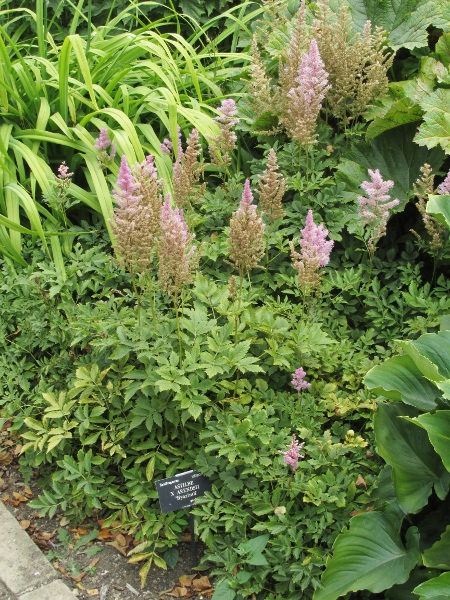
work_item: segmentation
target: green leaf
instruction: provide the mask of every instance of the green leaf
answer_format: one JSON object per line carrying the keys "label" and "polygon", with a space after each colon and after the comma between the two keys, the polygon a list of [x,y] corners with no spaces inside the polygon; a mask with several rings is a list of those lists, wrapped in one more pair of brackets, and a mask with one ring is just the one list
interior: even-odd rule
{"label": "green leaf", "polygon": [[418,416],[418,411],[412,407],[401,404],[384,404],[380,403],[374,418],[374,428],[377,444],[378,452],[381,456],[393,469],[393,480],[394,488],[400,508],[406,513],[417,513],[427,502],[433,487],[440,498],[448,489],[450,477],[439,457],[435,452],[425,432],[404,419],[398,418],[404,416],[413,418]]}
{"label": "green leaf", "polygon": [[212,600],[234,600],[236,594],[233,589],[231,589],[230,585],[228,580],[223,580],[216,586],[215,591],[212,597]]}
{"label": "green leaf", "polygon": [[443,569],[447,570],[450,569],[450,525],[446,529],[443,533],[438,541],[437,541],[423,553],[423,562],[425,566],[435,568]]}
{"label": "green leaf", "polygon": [[367,374],[364,380],[365,385],[375,393],[396,401],[400,400],[405,403],[425,411],[430,411],[437,407],[435,399],[440,396],[439,391],[434,384],[427,380],[417,368],[411,357],[405,355],[403,356],[396,356],[387,360],[383,363],[372,368]]}
{"label": "green leaf", "polygon": [[405,97],[393,102],[386,112],[383,114],[374,118],[373,122],[369,124],[366,133],[366,138],[369,139],[374,138],[386,131],[408,123],[419,121],[422,120],[423,112],[420,106],[412,102],[409,98]]}
{"label": "green leaf", "polygon": [[395,50],[401,47],[410,49],[427,46],[428,42],[427,29],[431,24],[441,28],[446,27],[445,0],[395,0],[388,2],[379,2],[379,0],[345,0],[350,7],[356,29],[362,32],[365,24],[369,19],[373,25],[381,26],[388,32],[391,45]]}
{"label": "green leaf", "polygon": [[333,546],[334,550],[333,555],[328,561],[322,579],[323,588],[316,590],[313,596],[314,600],[334,600],[351,591],[368,590],[374,593],[379,593],[395,584],[404,583],[420,557],[418,529],[414,527],[409,528],[406,534],[406,548],[404,547],[400,537],[398,528],[383,513],[373,512],[358,515],[351,519],[349,530],[338,536]]}
{"label": "green leaf", "polygon": [[450,89],[439,89],[434,92],[420,98],[420,105],[424,112],[424,121],[415,137],[414,141],[420,146],[425,146],[428,148],[433,148],[439,145],[448,155],[450,152],[450,114],[449,110],[450,100]]}
{"label": "green leaf", "polygon": [[435,600],[447,600],[450,596],[450,573],[443,573],[443,574],[420,585],[413,590],[413,593],[421,596],[421,600],[425,600],[432,597]]}
{"label": "green leaf", "polygon": [[429,195],[428,197],[429,199],[426,208],[427,213],[431,215],[448,228],[450,229],[450,195]]}
{"label": "green leaf", "polygon": [[431,381],[438,383],[450,378],[450,331],[441,331],[435,335],[435,333],[425,334],[416,340],[411,342],[405,341],[399,342],[400,347],[410,356],[422,374]]}
{"label": "green leaf", "polygon": [[450,410],[440,410],[432,414],[428,413],[419,416],[412,420],[417,423],[426,430],[430,441],[434,449],[440,456],[447,470],[450,471],[450,455],[449,451],[450,445]]}

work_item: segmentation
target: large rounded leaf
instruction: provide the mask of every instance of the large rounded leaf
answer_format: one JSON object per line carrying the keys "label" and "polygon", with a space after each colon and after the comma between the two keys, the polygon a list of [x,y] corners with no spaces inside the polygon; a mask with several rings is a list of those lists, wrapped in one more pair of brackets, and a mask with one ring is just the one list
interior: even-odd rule
{"label": "large rounded leaf", "polygon": [[450,526],[448,526],[438,541],[437,541],[423,553],[423,562],[425,566],[447,570],[450,569]]}
{"label": "large rounded leaf", "polygon": [[416,587],[413,591],[414,594],[420,595],[420,600],[425,600],[431,598],[434,600],[448,600],[450,597],[450,573],[447,572]]}
{"label": "large rounded leaf", "polygon": [[441,410],[432,414],[428,413],[421,415],[413,420],[425,429],[428,434],[432,446],[442,459],[443,462],[447,470],[450,471],[450,410]]}
{"label": "large rounded leaf", "polygon": [[400,400],[407,404],[428,412],[436,408],[436,403],[435,398],[441,395],[439,391],[434,384],[427,380],[418,369],[411,357],[404,355],[402,356],[396,356],[387,360],[383,363],[372,368],[367,374],[364,381],[366,386],[374,392],[387,398],[393,400]]}
{"label": "large rounded leaf", "polygon": [[431,381],[436,382],[440,382],[450,378],[450,331],[442,331],[438,333],[425,334],[416,340],[411,342],[400,342],[400,345],[404,350],[412,359],[422,374]]}
{"label": "large rounded leaf", "polygon": [[418,533],[416,527],[411,527],[406,534],[407,546],[405,548],[400,538],[398,526],[394,524],[382,513],[370,512],[355,516],[350,522],[350,529],[337,537],[334,546],[334,554],[328,561],[322,580],[323,588],[317,589],[314,595],[314,600],[335,600],[351,591],[356,591],[366,589],[376,594],[398,583],[404,583],[420,557]]}
{"label": "large rounded leaf", "polygon": [[392,467],[394,488],[399,505],[405,513],[416,513],[426,504],[431,493],[433,485],[438,496],[443,499],[447,493],[450,480],[450,475],[434,450],[425,431],[405,419],[399,418],[403,416],[411,418],[418,417],[418,411],[412,407],[398,403],[394,404],[380,404],[374,419],[374,426],[378,452],[386,462]]}

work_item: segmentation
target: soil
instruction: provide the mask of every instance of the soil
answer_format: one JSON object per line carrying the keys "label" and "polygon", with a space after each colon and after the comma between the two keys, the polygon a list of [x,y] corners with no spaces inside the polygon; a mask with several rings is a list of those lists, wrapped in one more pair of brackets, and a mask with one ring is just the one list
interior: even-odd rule
{"label": "soil", "polygon": [[[102,521],[88,521],[76,528],[70,526],[63,515],[57,515],[53,518],[40,518],[38,512],[27,505],[30,500],[43,492],[34,477],[30,485],[26,485],[18,468],[18,456],[20,452],[20,444],[9,436],[9,429],[7,423],[0,434],[0,498],[61,575],[65,582],[81,600],[96,598],[100,600],[128,600],[132,599],[161,600],[173,597],[206,599],[212,595],[214,590],[207,577],[195,571],[189,533],[183,534],[183,541],[178,545],[179,559],[176,566],[165,571],[152,565],[145,586],[141,589],[139,573],[142,564],[130,564],[126,555],[137,544],[127,532],[111,528],[102,528]],[[89,533],[95,530],[100,532],[94,539],[89,539]]]}

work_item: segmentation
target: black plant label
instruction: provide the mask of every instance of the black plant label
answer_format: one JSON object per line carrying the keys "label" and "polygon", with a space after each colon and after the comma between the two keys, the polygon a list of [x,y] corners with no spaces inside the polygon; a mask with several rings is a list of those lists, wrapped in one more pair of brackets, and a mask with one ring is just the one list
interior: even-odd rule
{"label": "black plant label", "polygon": [[191,470],[176,475],[172,477],[156,481],[155,483],[158,495],[162,513],[167,513],[175,511],[179,509],[192,507],[196,498],[211,490],[211,485],[209,479],[197,471]]}

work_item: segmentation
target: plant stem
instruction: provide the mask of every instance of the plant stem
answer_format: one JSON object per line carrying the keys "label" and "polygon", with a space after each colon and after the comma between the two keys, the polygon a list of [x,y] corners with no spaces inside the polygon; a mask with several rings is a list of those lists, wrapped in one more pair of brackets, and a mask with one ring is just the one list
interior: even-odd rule
{"label": "plant stem", "polygon": [[179,365],[181,369],[182,363],[182,348],[181,333],[179,317],[178,295],[179,294],[176,294],[173,301],[174,303],[175,314],[177,326],[177,330],[179,346]]}

